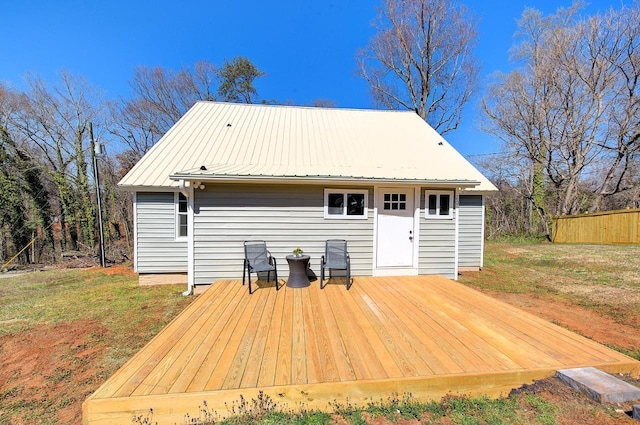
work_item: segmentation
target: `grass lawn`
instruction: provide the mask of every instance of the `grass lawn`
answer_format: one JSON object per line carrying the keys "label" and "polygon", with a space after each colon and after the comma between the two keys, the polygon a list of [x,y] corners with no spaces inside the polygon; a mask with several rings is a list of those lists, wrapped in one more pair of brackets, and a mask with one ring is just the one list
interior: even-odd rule
{"label": "grass lawn", "polygon": [[81,403],[102,383],[191,302],[193,298],[181,296],[184,286],[138,287],[137,276],[129,268],[115,267],[104,269],[74,269],[27,273],[20,276],[0,279],[0,424],[57,424],[81,422]]}
{"label": "grass lawn", "polygon": [[487,243],[485,251],[485,262],[483,271],[478,273],[462,273],[460,281],[518,306],[625,353],[640,360],[640,298],[640,245],[556,245],[548,243]]}
{"label": "grass lawn", "polygon": [[[194,299],[182,296],[183,286],[138,287],[136,275],[126,268],[116,267],[107,269],[53,270],[0,279],[0,424],[72,424],[81,422],[81,403],[113,373]],[[461,281],[593,338],[636,356],[640,353],[640,345],[632,338],[618,344],[603,340],[605,334],[588,335],[588,324],[601,321],[609,332],[629,333],[628,328],[637,330],[640,325],[640,247],[618,246],[584,246],[487,243],[484,271],[462,274]],[[373,400],[366,410],[347,405],[330,405],[326,412],[283,413],[274,409],[271,399],[241,400],[231,408],[237,415],[222,422],[207,415],[206,405],[201,412],[184,412],[216,423],[241,424],[257,423],[418,424],[569,424],[587,423],[600,424],[635,423],[623,413],[615,412],[615,406],[602,406],[568,389],[552,378],[517,390],[511,396],[498,400],[484,398],[448,397],[438,403],[419,403],[409,395],[391,394],[384,400]],[[563,317],[583,317],[582,314],[592,315],[582,330],[575,324],[563,322]],[[155,423],[151,412],[146,416],[132,419],[132,423]]]}

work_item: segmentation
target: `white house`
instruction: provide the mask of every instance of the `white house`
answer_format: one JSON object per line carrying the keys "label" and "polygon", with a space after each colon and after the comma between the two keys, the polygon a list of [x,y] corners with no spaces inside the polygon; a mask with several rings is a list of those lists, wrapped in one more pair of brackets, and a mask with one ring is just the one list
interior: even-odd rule
{"label": "white house", "polygon": [[119,183],[122,188],[134,192],[135,267],[142,283],[186,282],[190,293],[195,285],[210,284],[220,278],[241,278],[243,268],[243,240],[264,240],[278,261],[279,276],[287,277],[285,256],[298,246],[311,256],[311,268],[318,271],[325,239],[347,239],[351,260],[352,275],[399,275],[440,274],[455,279],[462,268],[481,268],[483,259],[484,195],[497,189],[445,140],[414,112],[320,108],[199,102],[185,114]]}

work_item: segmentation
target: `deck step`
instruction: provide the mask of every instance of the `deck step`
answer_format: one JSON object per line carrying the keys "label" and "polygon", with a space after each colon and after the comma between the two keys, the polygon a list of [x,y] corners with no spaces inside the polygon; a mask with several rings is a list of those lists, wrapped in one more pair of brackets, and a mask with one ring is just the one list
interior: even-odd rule
{"label": "deck step", "polygon": [[586,367],[570,369],[559,370],[555,373],[561,381],[573,388],[587,394],[600,403],[623,403],[640,399],[640,389],[613,376],[593,367]]}

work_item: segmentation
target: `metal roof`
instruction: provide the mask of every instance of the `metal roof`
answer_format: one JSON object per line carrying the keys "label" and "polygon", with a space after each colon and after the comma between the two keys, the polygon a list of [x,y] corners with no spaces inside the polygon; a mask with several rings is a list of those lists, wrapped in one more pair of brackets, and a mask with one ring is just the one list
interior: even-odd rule
{"label": "metal roof", "polygon": [[134,190],[151,190],[178,186],[179,179],[203,181],[220,180],[301,181],[389,182],[414,182],[437,185],[447,185],[486,191],[497,190],[492,184],[445,140],[414,112],[238,104],[214,102],[197,102],[128,173],[119,183],[123,188]]}

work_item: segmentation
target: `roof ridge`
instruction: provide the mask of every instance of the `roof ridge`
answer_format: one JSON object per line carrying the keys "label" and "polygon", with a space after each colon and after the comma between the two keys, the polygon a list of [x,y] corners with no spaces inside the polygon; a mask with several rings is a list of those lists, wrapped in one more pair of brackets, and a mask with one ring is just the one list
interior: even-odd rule
{"label": "roof ridge", "polygon": [[326,110],[346,111],[369,112],[401,113],[415,113],[415,111],[409,109],[405,110],[380,109],[370,108],[340,107],[323,107],[319,106],[297,105],[274,104],[252,103],[226,102],[222,101],[200,100],[195,103],[198,104],[212,104],[245,107],[255,107],[278,108],[300,109],[317,110],[321,110],[328,111]]}

